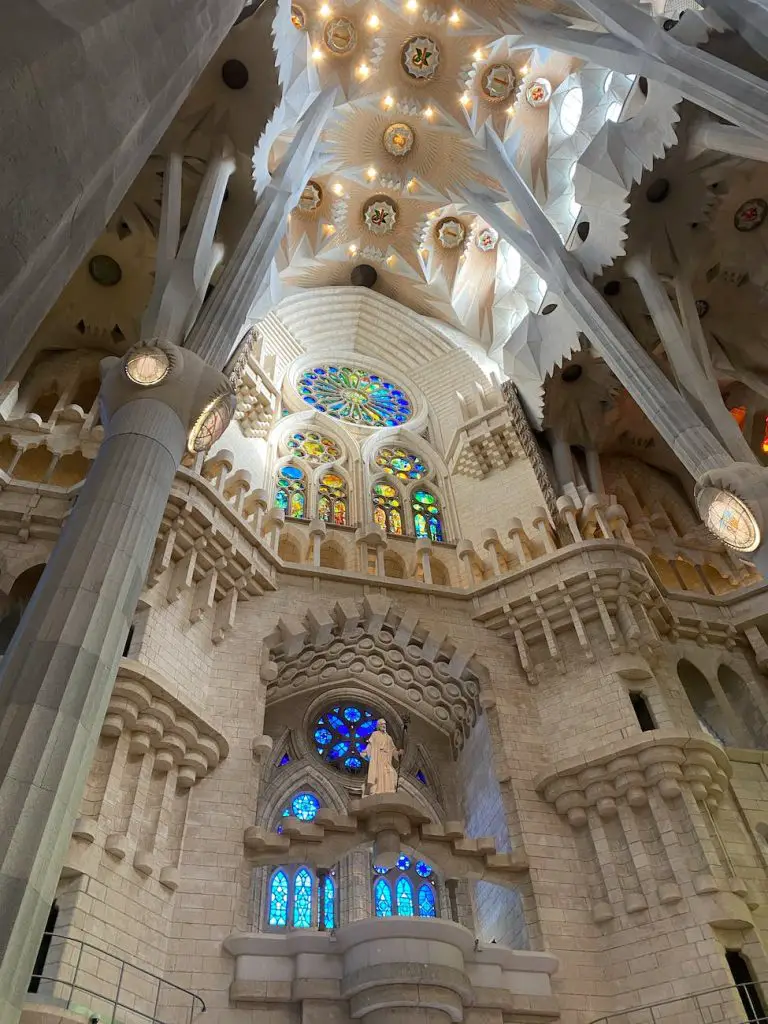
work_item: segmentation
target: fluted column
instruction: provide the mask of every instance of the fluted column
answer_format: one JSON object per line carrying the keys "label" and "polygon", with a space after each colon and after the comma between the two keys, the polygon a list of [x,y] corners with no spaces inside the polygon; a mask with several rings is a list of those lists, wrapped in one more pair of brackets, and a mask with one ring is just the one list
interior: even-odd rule
{"label": "fluted column", "polygon": [[27,342],[91,246],[155,147],[201,72],[206,67],[243,7],[242,0],[185,0],[182,10],[177,0],[121,0],[118,4],[82,3],[78,0],[27,0],[7,11],[0,43],[0,118],[3,158],[0,192],[0,222],[10,227],[0,239],[0,380],[23,353]]}
{"label": "fluted column", "polygon": [[109,359],[102,393],[107,435],[0,667],[0,803],[5,827],[0,837],[0,1021],[11,1024],[17,1019],[38,946],[111,693],[116,669],[146,573],[188,431],[208,401],[226,386],[224,378],[191,355],[167,347],[172,366],[165,381],[151,389],[130,383],[121,361]]}

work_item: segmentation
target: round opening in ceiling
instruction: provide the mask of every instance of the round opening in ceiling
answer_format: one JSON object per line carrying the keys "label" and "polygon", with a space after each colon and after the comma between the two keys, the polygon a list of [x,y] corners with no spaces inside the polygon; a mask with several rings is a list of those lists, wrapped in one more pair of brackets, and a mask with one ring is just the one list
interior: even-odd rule
{"label": "round opening in ceiling", "polygon": [[644,76],[640,76],[637,81],[638,87],[641,93],[646,98],[648,94],[648,79]]}
{"label": "round opening in ceiling", "polygon": [[541,315],[545,316],[549,315],[554,312],[557,308],[557,303],[548,303],[541,311]]}
{"label": "round opening in ceiling", "polygon": [[561,373],[561,380],[566,383],[571,383],[579,380],[583,373],[583,367],[577,363],[573,363],[564,368]]}
{"label": "round opening in ceiling", "polygon": [[88,265],[89,274],[93,281],[105,287],[111,287],[116,285],[122,280],[122,270],[118,262],[110,256],[102,254],[98,254],[91,258]]}
{"label": "round opening in ceiling", "polygon": [[659,178],[652,182],[648,187],[646,191],[646,197],[648,202],[656,204],[665,201],[670,193],[670,183],[668,179],[664,178]]}
{"label": "round opening in ceiling", "polygon": [[588,221],[583,221],[578,224],[577,229],[577,234],[580,240],[584,241],[588,238],[590,230],[590,226]]}
{"label": "round opening in ceiling", "polygon": [[617,280],[613,280],[606,283],[603,289],[604,295],[611,297],[619,294],[621,289],[621,283]]}
{"label": "round opening in ceiling", "polygon": [[222,80],[227,87],[233,90],[240,90],[246,87],[249,80],[249,73],[247,67],[240,61],[236,59],[229,59],[223,65],[221,71]]}
{"label": "round opening in ceiling", "polygon": [[361,264],[354,267],[351,272],[350,279],[352,285],[370,288],[374,286],[377,280],[378,274],[375,268],[368,264]]}

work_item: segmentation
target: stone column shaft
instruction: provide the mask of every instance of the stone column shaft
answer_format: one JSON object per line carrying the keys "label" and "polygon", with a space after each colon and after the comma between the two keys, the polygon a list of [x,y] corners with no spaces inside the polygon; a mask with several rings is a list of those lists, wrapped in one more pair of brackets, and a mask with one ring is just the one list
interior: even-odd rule
{"label": "stone column shaft", "polygon": [[160,140],[203,68],[207,65],[242,9],[242,0],[128,0],[83,4],[78,0],[26,0],[8,14],[0,43],[0,133],[4,158],[0,178],[0,221],[9,227],[0,240],[0,378],[5,377]]}
{"label": "stone column shaft", "polygon": [[157,400],[131,401],[116,412],[96,459],[0,669],[0,797],[5,827],[0,839],[0,1018],[6,1024],[17,1018],[39,942],[112,689],[116,668],[147,570],[168,495],[185,442],[186,429],[173,409]]}
{"label": "stone column shaft", "polygon": [[759,138],[741,128],[730,125],[724,125],[714,121],[705,121],[692,128],[687,140],[689,154],[694,157],[707,150],[711,150],[758,161],[768,161],[768,138]]}

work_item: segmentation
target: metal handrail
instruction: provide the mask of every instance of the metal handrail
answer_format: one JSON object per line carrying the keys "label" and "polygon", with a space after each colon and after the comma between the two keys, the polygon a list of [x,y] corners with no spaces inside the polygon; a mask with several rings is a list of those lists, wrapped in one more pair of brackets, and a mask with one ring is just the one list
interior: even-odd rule
{"label": "metal handrail", "polygon": [[[654,1023],[657,1019],[655,1011],[664,1007],[671,1007],[673,1004],[687,1002],[691,1004],[691,1008],[700,1011],[702,1021],[712,1019],[703,1017],[703,1008],[699,1000],[704,997],[726,992],[735,993],[743,1002],[743,996],[740,990],[759,990],[763,983],[758,980],[716,987],[640,1006],[631,1006],[593,1019],[589,1024],[603,1024],[632,1016],[633,1020],[638,1014],[650,1013],[649,1020]],[[742,1008],[739,1016],[731,1024],[768,1024],[768,1016],[760,1015],[750,1015]],[[746,992],[747,997],[754,1011],[758,1009],[750,992]],[[684,1007],[676,1012],[685,1012]]]}
{"label": "metal handrail", "polygon": [[[154,973],[88,942],[56,931],[46,933],[47,937],[78,949],[77,958],[71,979],[67,980],[61,976],[60,967],[72,968],[72,964],[61,964],[57,974],[46,974],[45,969],[32,975],[30,982],[38,981],[38,989],[34,996],[39,996],[39,983],[45,982],[62,987],[69,992],[64,1009],[70,1009],[76,992],[96,999],[101,1003],[110,1005],[114,1023],[117,1010],[123,1010],[152,1024],[178,1024],[178,1017],[168,1022],[158,1015],[161,995],[163,987],[173,990],[190,999],[189,1015],[185,1018],[189,1024],[198,1016],[206,1012],[206,1005],[201,996],[161,977]],[[119,969],[116,986],[106,981],[101,991],[78,982],[84,951],[91,951],[97,958],[112,961]],[[153,1013],[148,1013],[120,999],[127,971],[135,973],[150,981],[156,988]],[[93,1017],[99,1021],[104,1020],[98,1010]],[[63,1000],[56,996],[56,1005],[60,1008]],[[53,949],[62,947],[49,946],[48,957]],[[106,992],[114,987],[114,995]]]}

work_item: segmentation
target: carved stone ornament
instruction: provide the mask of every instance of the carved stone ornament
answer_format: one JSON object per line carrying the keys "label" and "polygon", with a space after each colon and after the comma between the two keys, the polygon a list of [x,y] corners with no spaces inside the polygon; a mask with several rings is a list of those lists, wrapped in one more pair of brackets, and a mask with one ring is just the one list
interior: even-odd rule
{"label": "carved stone ornament", "polygon": [[440,52],[438,44],[431,37],[414,36],[405,43],[402,52],[402,60],[403,66],[408,75],[414,78],[424,80],[432,78],[436,72],[439,64]]}
{"label": "carved stone ornament", "polygon": [[303,213],[312,213],[321,205],[323,194],[322,188],[315,180],[309,180],[303,190],[296,208]]}
{"label": "carved stone ornament", "polygon": [[291,5],[291,23],[297,30],[301,30],[305,29],[306,19],[305,13],[301,7],[297,5]]}
{"label": "carved stone ornament", "polygon": [[384,147],[389,154],[396,157],[405,157],[411,150],[415,140],[415,134],[412,128],[404,123],[395,123],[388,126],[385,130],[383,136],[383,143]]}
{"label": "carved stone ornament", "polygon": [[438,240],[441,246],[445,249],[449,250],[458,248],[463,243],[466,233],[464,226],[458,219],[451,217],[446,217],[439,221],[435,229]]}
{"label": "carved stone ornament", "polygon": [[734,227],[741,232],[747,232],[755,230],[763,224],[768,214],[768,202],[761,198],[751,198],[741,204],[734,215]]}
{"label": "carved stone ornament", "polygon": [[344,16],[329,20],[324,27],[324,41],[330,51],[337,54],[348,54],[355,48],[357,41],[357,31],[352,21]]}
{"label": "carved stone ornament", "polygon": [[491,101],[499,102],[508,98],[514,90],[516,83],[516,77],[514,69],[509,64],[494,64],[487,67],[482,75],[481,86],[483,94]]}
{"label": "carved stone ornament", "polygon": [[478,249],[482,252],[488,252],[492,251],[496,248],[498,241],[498,233],[491,227],[486,226],[478,230],[475,239],[475,243]]}
{"label": "carved stone ornament", "polygon": [[526,98],[529,104],[535,108],[542,107],[548,104],[552,94],[552,88],[550,82],[545,78],[537,78],[526,88]]}
{"label": "carved stone ornament", "polygon": [[397,208],[388,198],[379,196],[371,199],[365,206],[363,216],[364,222],[369,231],[377,235],[389,234],[394,229],[397,216]]}

